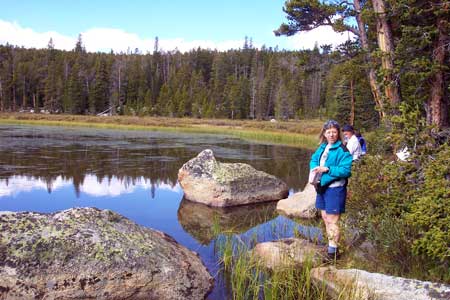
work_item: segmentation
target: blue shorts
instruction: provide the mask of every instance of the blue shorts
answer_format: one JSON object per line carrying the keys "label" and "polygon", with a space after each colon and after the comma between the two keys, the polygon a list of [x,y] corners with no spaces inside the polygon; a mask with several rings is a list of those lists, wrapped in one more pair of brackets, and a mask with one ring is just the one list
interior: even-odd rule
{"label": "blue shorts", "polygon": [[317,194],[315,207],[320,210],[325,210],[327,214],[340,214],[345,212],[345,208],[347,191],[346,186],[342,186],[338,187],[331,187],[327,188],[324,194]]}

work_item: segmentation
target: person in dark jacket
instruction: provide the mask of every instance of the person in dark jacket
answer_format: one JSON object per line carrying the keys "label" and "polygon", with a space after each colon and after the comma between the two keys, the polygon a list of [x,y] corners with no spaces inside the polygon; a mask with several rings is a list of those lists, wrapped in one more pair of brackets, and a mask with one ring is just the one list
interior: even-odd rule
{"label": "person in dark jacket", "polygon": [[359,131],[358,130],[355,134],[358,139],[359,142],[361,147],[361,155],[363,155],[367,154],[367,143],[366,141]]}
{"label": "person in dark jacket", "polygon": [[315,176],[315,185],[317,193],[316,200],[316,208],[321,211],[321,215],[324,221],[328,238],[328,255],[333,258],[336,258],[338,253],[339,231],[339,227],[338,223],[340,215],[345,212],[345,206],[347,191],[347,178],[351,177],[352,156],[344,145],[342,144],[339,124],[333,120],[329,120],[324,125],[320,135],[320,145],[311,157],[310,166],[310,172]]}

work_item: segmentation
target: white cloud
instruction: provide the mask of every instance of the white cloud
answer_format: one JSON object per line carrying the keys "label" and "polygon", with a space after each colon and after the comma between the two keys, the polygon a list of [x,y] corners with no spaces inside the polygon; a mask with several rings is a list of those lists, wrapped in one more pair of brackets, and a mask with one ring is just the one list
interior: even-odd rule
{"label": "white cloud", "polygon": [[319,46],[325,44],[332,44],[333,48],[349,39],[353,40],[355,36],[353,33],[338,33],[334,32],[330,26],[322,26],[307,32],[301,32],[287,39],[289,44],[290,44],[291,48],[300,50],[305,49],[313,49],[316,42]]}
{"label": "white cloud", "polygon": [[[129,51],[133,52],[137,47],[141,53],[153,52],[154,47],[154,37],[148,38],[143,38],[134,33],[127,32],[121,29],[109,28],[92,28],[82,33],[81,31],[83,43],[87,51],[92,52],[108,52],[112,49],[116,53]],[[69,36],[61,34],[55,31],[41,32],[37,32],[31,28],[22,27],[19,23],[5,21],[0,19],[0,44],[5,44],[7,43],[28,48],[46,48],[51,37],[56,49],[70,50],[75,47],[77,36]],[[323,44],[331,44],[335,46],[343,42],[349,38],[354,39],[353,34],[345,33],[339,34],[333,31],[331,27],[327,26],[323,26],[307,32],[301,32],[291,37],[285,38],[287,49],[293,49],[297,50],[306,49],[312,49],[317,41],[319,46]],[[171,51],[177,49],[182,52],[185,52],[199,47],[203,49],[216,49],[220,51],[242,48],[245,39],[217,41],[207,40],[187,40],[183,38],[166,39],[159,37],[159,48],[163,51]],[[261,47],[262,43],[253,41],[253,46],[257,48]]]}
{"label": "white cloud", "polygon": [[[87,175],[84,179],[83,183],[80,188],[81,192],[97,197],[106,196],[114,197],[119,196],[123,194],[127,194],[132,193],[137,189],[150,190],[152,185],[151,181],[146,179],[143,177],[135,179],[132,184],[129,183],[125,180],[118,179],[117,177],[113,177],[110,179],[106,178],[106,177],[99,180],[97,176],[93,175]],[[161,189],[168,190],[176,192],[180,192],[181,188],[178,184],[173,187],[167,184],[161,183],[156,185],[157,189]]]}
{"label": "white cloud", "polygon": [[57,190],[64,187],[71,185],[71,182],[63,179],[59,176],[48,186],[44,180],[38,178],[22,176],[13,176],[5,180],[0,180],[0,197],[9,196],[14,196],[22,192],[30,192],[37,189],[40,190],[48,190],[49,187],[53,191]]}
{"label": "white cloud", "polygon": [[153,41],[150,40],[140,39],[136,34],[128,33],[120,29],[100,28],[94,28],[82,33],[82,39],[87,51],[91,52],[104,51],[109,51],[112,49],[116,52],[126,52],[128,48],[133,51],[135,48],[139,48],[141,50],[148,49],[153,46]]}
{"label": "white cloud", "polygon": [[[153,52],[155,38],[143,38],[134,33],[130,33],[121,29],[107,28],[92,28],[84,32],[81,32],[83,43],[87,51],[92,52],[108,52],[112,49],[115,52],[127,52],[128,50],[133,52],[137,47],[142,53]],[[56,49],[70,50],[74,48],[78,37],[72,37],[63,35],[54,31],[44,32],[37,32],[30,28],[26,28],[15,22],[11,22],[0,20],[0,44],[5,44],[7,43],[28,48],[46,48],[51,37]],[[244,39],[236,40],[229,40],[217,42],[208,40],[197,40],[189,41],[182,38],[170,39],[163,39],[159,38],[159,49],[165,51],[171,51],[177,49],[182,52],[188,51],[199,47],[206,49],[228,50],[232,48],[236,49],[241,48],[244,43]]]}
{"label": "white cloud", "polygon": [[[216,49],[221,51],[225,51],[225,50],[242,48],[244,44],[244,40],[229,40],[218,42],[211,41],[205,40],[201,40],[187,41],[182,38],[177,38],[179,39],[163,40],[159,41],[160,48],[166,50],[170,50],[176,48],[182,52],[185,52],[199,47],[203,49]],[[258,45],[253,45],[256,47]]]}
{"label": "white cloud", "polygon": [[[96,51],[108,51],[112,49],[116,52],[125,52],[128,50],[133,51],[137,48],[142,52],[152,52],[154,48],[155,39],[142,39],[136,34],[127,32],[120,29],[104,28],[94,28],[82,33],[83,42],[86,46],[87,51],[95,52]],[[232,48],[236,49],[242,47],[244,40],[231,40],[219,42],[215,42],[206,40],[200,40],[188,41],[182,38],[177,38],[175,39],[159,39],[158,45],[160,50],[169,51],[177,49],[182,52],[185,52],[199,47],[203,49],[208,49],[227,50]]]}
{"label": "white cloud", "polygon": [[[134,180],[133,183],[113,177],[111,179],[105,178],[100,179],[96,176],[90,174],[85,176],[84,180],[80,187],[80,192],[96,197],[106,196],[115,197],[124,194],[132,193],[137,189],[150,190],[152,185],[150,180],[148,180],[143,177]],[[48,185],[43,179],[33,177],[19,176],[13,176],[5,180],[0,180],[0,197],[11,196],[15,196],[22,192],[31,192],[35,190],[48,190],[49,188],[53,191],[70,186],[73,184],[72,180],[66,180],[59,176]],[[156,183],[156,188],[171,191],[178,193],[182,191],[178,183],[172,187],[171,185],[162,183]]]}
{"label": "white cloud", "polygon": [[132,193],[135,189],[136,185],[129,185],[125,184],[120,180],[114,177],[109,180],[106,178],[99,180],[97,176],[91,175],[87,175],[84,179],[83,183],[80,187],[80,191],[87,194],[98,197],[102,196],[106,196],[115,197],[124,194]]}
{"label": "white cloud", "polygon": [[13,45],[22,46],[29,48],[46,48],[51,37],[53,40],[53,42],[56,48],[60,49],[69,50],[74,48],[76,39],[62,35],[56,32],[52,31],[41,33],[35,32],[33,29],[21,27],[18,23],[15,22],[13,23],[1,20],[0,21],[0,44],[4,44],[8,43]]}

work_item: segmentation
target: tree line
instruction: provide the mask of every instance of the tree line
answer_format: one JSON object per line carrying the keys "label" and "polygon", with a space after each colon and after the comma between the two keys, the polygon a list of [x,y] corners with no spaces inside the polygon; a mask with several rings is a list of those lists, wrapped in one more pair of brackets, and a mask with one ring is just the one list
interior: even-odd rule
{"label": "tree line", "polygon": [[[271,48],[254,49],[251,39],[246,38],[242,48],[221,52],[214,50],[197,48],[185,53],[177,51],[164,52],[159,49],[156,37],[153,53],[141,54],[138,49],[124,53],[86,53],[81,35],[72,51],[56,50],[51,39],[46,49],[26,49],[8,45],[0,45],[0,111],[17,111],[27,109],[40,109],[53,113],[88,114],[99,114],[111,108],[111,114],[211,118],[252,119],[265,119],[272,118],[287,119],[312,117],[324,114],[327,106],[327,94],[332,95],[344,87],[328,81],[331,66],[343,57],[339,51],[331,51],[331,46],[325,45],[310,50],[296,51],[281,51]],[[366,109],[365,106],[371,107],[371,95],[356,95],[362,121],[373,120],[377,122],[375,109]],[[338,104],[343,107],[342,116],[347,119],[347,102]],[[328,105],[328,110],[338,110],[336,105]]]}

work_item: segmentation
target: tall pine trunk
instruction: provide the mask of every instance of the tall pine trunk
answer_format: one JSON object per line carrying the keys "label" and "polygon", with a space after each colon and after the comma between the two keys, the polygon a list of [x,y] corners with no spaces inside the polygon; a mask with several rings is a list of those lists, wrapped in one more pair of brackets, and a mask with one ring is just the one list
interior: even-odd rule
{"label": "tall pine trunk", "polygon": [[439,128],[449,125],[448,118],[448,93],[446,93],[445,76],[443,68],[445,66],[446,56],[446,48],[450,40],[448,33],[448,21],[442,18],[438,18],[437,22],[438,36],[437,42],[435,44],[433,54],[433,62],[438,68],[431,80],[431,91],[428,103],[427,118],[428,123],[435,125]]}
{"label": "tall pine trunk", "polygon": [[0,111],[4,111],[4,102],[3,89],[1,77],[0,78]]}
{"label": "tall pine trunk", "polygon": [[26,81],[27,80],[23,79],[23,86],[22,103],[22,109],[26,109],[27,107],[26,89]]}
{"label": "tall pine trunk", "polygon": [[15,113],[16,109],[16,88],[15,84],[13,84],[12,91],[12,111],[14,111]]}
{"label": "tall pine trunk", "polygon": [[376,21],[378,45],[381,51],[382,58],[381,56],[385,95],[394,110],[401,101],[401,97],[398,78],[395,73],[394,66],[394,45],[391,27],[386,16],[386,10],[384,0],[372,0],[373,8],[376,15]]}
{"label": "tall pine trunk", "polygon": [[351,108],[350,115],[349,124],[353,126],[354,125],[355,115],[355,103],[354,86],[354,81],[352,78],[350,81],[350,92],[351,104]]}
{"label": "tall pine trunk", "polygon": [[354,6],[357,13],[356,18],[358,26],[359,37],[361,42],[361,45],[366,54],[365,57],[366,63],[369,65],[367,73],[371,90],[372,95],[379,112],[380,119],[383,120],[385,116],[385,110],[383,100],[381,95],[380,88],[377,82],[375,69],[371,65],[372,58],[370,52],[369,44],[364,22],[363,22],[361,14],[361,4],[359,0],[354,0]]}

